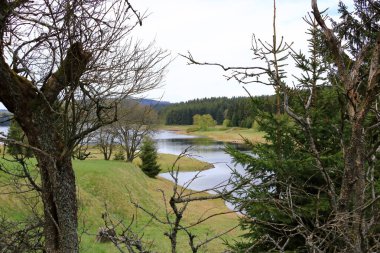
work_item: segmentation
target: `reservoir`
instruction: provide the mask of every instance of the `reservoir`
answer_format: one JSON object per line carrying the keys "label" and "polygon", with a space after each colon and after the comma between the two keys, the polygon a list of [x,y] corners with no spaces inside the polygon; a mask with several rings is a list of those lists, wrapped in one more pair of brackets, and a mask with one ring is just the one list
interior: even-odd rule
{"label": "reservoir", "polygon": [[[235,165],[232,160],[229,154],[225,153],[224,148],[226,143],[216,141],[206,138],[196,136],[184,135],[169,131],[159,131],[154,137],[159,153],[164,153],[178,155],[187,148],[190,147],[189,154],[199,160],[213,164],[215,168],[213,168],[199,172],[179,172],[178,177],[178,183],[182,186],[186,185],[196,176],[198,177],[186,187],[192,190],[202,191],[210,189],[227,182],[232,174],[232,168],[241,174],[244,174],[244,168],[240,165]],[[161,173],[160,176],[169,180],[174,181],[170,173]],[[231,144],[240,150],[244,150],[244,146],[240,144]],[[209,193],[213,193],[211,190]]]}
{"label": "reservoir", "polygon": [[7,136],[8,131],[9,127],[7,126],[0,126],[0,136],[4,137]]}

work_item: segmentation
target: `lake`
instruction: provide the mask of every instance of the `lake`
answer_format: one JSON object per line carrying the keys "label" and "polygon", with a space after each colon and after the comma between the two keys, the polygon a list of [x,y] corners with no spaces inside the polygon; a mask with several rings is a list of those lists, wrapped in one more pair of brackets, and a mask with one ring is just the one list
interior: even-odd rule
{"label": "lake", "polygon": [[[210,163],[214,165],[214,168],[202,171],[197,174],[199,172],[179,172],[178,179],[178,183],[182,186],[186,184],[196,176],[198,177],[188,186],[188,189],[202,191],[210,189],[218,185],[225,183],[231,176],[232,171],[231,168],[237,170],[240,174],[244,174],[244,168],[240,165],[233,164],[231,157],[225,153],[224,148],[226,143],[212,140],[208,138],[204,138],[196,136],[184,135],[169,131],[159,131],[154,137],[159,153],[165,153],[179,155],[184,150],[189,147],[191,147],[190,154],[194,156],[196,159]],[[174,181],[170,174],[171,173],[161,173],[160,176],[169,180]],[[244,146],[240,144],[231,144],[240,150],[244,150]],[[214,192],[210,191],[208,192],[212,193]]]}
{"label": "lake", "polygon": [[7,136],[8,131],[9,127],[7,126],[0,126],[0,136]]}

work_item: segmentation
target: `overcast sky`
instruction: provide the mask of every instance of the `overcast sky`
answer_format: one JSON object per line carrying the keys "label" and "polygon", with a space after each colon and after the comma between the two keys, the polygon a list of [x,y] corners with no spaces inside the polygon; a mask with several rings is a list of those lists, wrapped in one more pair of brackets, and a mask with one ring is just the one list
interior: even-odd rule
{"label": "overcast sky", "polygon": [[[227,97],[247,95],[243,88],[235,81],[226,81],[221,70],[215,67],[203,66],[189,66],[184,58],[178,56],[178,54],[185,54],[189,51],[199,61],[217,62],[231,66],[253,66],[252,55],[250,51],[252,34],[263,40],[271,41],[272,30],[273,0],[131,0],[130,2],[141,12],[147,11],[150,15],[144,22],[142,27],[138,27],[132,35],[147,43],[155,40],[157,46],[170,51],[173,61],[169,66],[162,88],[150,92],[143,97],[173,102],[184,101],[197,98],[227,96]],[[310,0],[277,0],[277,24],[278,36],[283,36],[287,42],[294,42],[294,49],[305,49],[307,45],[305,32],[306,26],[302,19],[311,8]],[[273,89],[267,86],[252,84],[245,86],[252,95],[273,94]],[[329,8],[328,13],[332,16],[336,15],[338,0],[318,0],[320,10]],[[351,0],[344,0],[345,4],[351,4]],[[5,108],[0,102],[0,109]]]}
{"label": "overcast sky", "polygon": [[[145,97],[173,102],[184,101],[196,98],[224,96],[243,96],[248,95],[236,81],[227,81],[223,76],[223,71],[215,67],[201,66],[189,66],[184,58],[176,56],[180,53],[185,55],[189,50],[198,61],[218,62],[227,65],[251,66],[255,64],[252,60],[252,55],[250,51],[252,33],[264,40],[270,41],[272,37],[273,0],[140,0],[130,1],[140,11],[147,10],[150,14],[141,27],[135,32],[135,36],[146,42],[155,40],[157,46],[169,50],[175,59],[170,65],[162,88],[149,92]],[[311,0],[277,0],[277,28],[279,36],[283,36],[287,42],[294,42],[295,49],[306,48],[307,44],[305,32],[306,26],[302,19],[311,8]],[[272,87],[251,84],[246,86],[252,95],[273,94]],[[336,15],[338,0],[319,0],[320,11],[329,7],[329,15]],[[345,0],[345,4],[352,1]]]}

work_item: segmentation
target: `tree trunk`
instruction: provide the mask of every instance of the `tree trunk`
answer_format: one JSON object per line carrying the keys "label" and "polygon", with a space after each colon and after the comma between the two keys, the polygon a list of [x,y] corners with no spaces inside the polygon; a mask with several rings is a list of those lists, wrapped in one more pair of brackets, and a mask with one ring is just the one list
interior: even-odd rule
{"label": "tree trunk", "polygon": [[362,122],[358,121],[353,124],[351,132],[351,140],[349,145],[344,154],[344,172],[343,176],[339,202],[339,212],[341,213],[345,223],[346,234],[351,242],[352,248],[352,252],[364,252],[362,248],[362,221],[363,215],[362,210],[365,200],[365,150],[363,129]]}
{"label": "tree trunk", "polygon": [[126,161],[129,162],[133,162],[134,158],[135,158],[134,153],[134,152],[127,149],[126,155],[127,153]]}
{"label": "tree trunk", "polygon": [[[44,227],[45,243],[45,251],[51,253],[73,253],[78,252],[79,246],[77,232],[77,206],[75,176],[71,160],[71,153],[67,151],[66,146],[62,138],[61,133],[59,116],[51,112],[51,110],[42,104],[35,107],[29,118],[27,114],[17,118],[21,125],[31,145],[41,150],[50,155],[35,152],[36,157],[40,170],[42,186],[42,199],[44,206],[44,217],[45,223]],[[29,124],[29,119],[35,124],[32,128]]]}
{"label": "tree trunk", "polygon": [[45,242],[45,248],[46,252],[57,253],[73,253],[78,252],[77,219],[77,206],[75,182],[75,177],[70,158],[65,158],[59,161],[55,162],[48,158],[36,156],[41,168],[41,177],[44,191],[43,192],[42,197],[44,205],[44,212],[45,224],[44,228]]}
{"label": "tree trunk", "polygon": [[2,56],[0,56],[0,100],[13,115],[25,133],[31,146],[35,148],[34,150],[40,171],[42,187],[42,201],[44,205],[44,221],[45,249],[47,253],[78,253],[77,218],[77,207],[75,177],[71,161],[72,148],[65,140],[70,138],[64,138],[65,131],[63,130],[62,117],[58,101],[58,95],[67,85],[75,85],[89,60],[91,56],[83,51],[81,44],[75,43],[68,51],[68,55],[63,63],[63,67],[53,75],[49,79],[40,90],[27,79],[18,75],[10,69]]}

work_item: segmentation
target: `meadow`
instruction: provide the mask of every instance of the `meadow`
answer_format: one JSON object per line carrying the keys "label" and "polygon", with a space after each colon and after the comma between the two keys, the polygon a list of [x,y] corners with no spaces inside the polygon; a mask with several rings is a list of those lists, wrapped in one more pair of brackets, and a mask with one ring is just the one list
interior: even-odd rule
{"label": "meadow", "polygon": [[[79,232],[81,241],[80,252],[99,253],[113,253],[120,252],[110,243],[96,243],[96,235],[100,227],[105,226],[102,217],[106,209],[115,222],[122,221],[126,224],[132,224],[131,229],[143,237],[143,241],[155,252],[170,252],[169,239],[163,234],[169,231],[170,227],[154,221],[130,202],[135,202],[154,213],[159,217],[164,218],[166,207],[162,194],[164,193],[168,202],[173,191],[173,183],[160,177],[153,179],[146,176],[136,164],[122,161],[107,161],[99,159],[99,154],[95,154],[89,160],[74,160],[73,164],[75,169],[79,204]],[[34,201],[31,194],[22,195],[16,194],[0,194],[0,212],[2,216],[15,220],[23,220],[29,216],[28,205]],[[203,224],[192,228],[193,233],[197,235],[197,241],[204,240],[224,231],[238,224],[238,216],[232,212],[228,214],[214,217]],[[183,219],[184,224],[192,224],[202,217],[216,213],[229,211],[222,200],[214,200],[191,203]],[[179,164],[179,169],[185,171],[206,169],[209,164],[190,158],[183,158]],[[220,238],[202,248],[201,252],[222,252],[225,247],[224,243]],[[177,157],[173,155],[161,154],[158,160],[165,172]],[[187,237],[180,232],[178,242],[178,252],[190,252]],[[9,179],[0,173],[0,180],[2,184],[2,193],[14,191],[11,185],[4,185]],[[223,239],[232,240],[239,236],[240,230],[234,230],[223,237]],[[41,207],[37,204],[37,208],[41,212]],[[5,162],[4,166],[12,166]]]}

